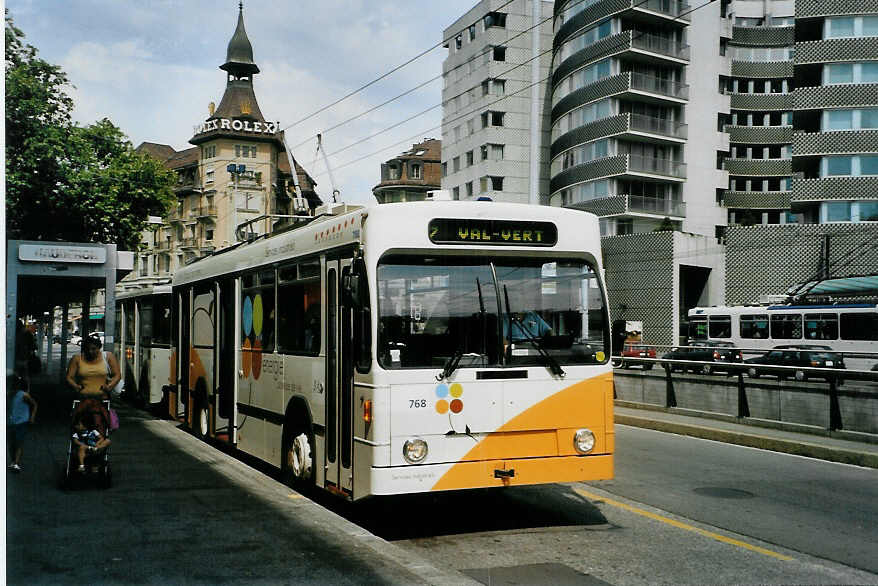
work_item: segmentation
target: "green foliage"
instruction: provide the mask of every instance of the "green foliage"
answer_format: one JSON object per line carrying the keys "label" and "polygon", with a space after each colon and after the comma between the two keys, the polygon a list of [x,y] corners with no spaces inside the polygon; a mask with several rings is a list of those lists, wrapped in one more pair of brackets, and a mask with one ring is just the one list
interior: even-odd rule
{"label": "green foliage", "polygon": [[5,77],[6,169],[6,202],[7,238],[36,240],[115,243],[122,249],[135,250],[138,246],[149,215],[164,215],[173,200],[173,174],[152,158],[135,152],[124,133],[107,118],[83,128],[72,123],[73,102],[65,90],[69,84],[66,74],[58,67],[38,58],[36,49],[24,42],[24,34],[14,26],[7,12],[6,21]]}

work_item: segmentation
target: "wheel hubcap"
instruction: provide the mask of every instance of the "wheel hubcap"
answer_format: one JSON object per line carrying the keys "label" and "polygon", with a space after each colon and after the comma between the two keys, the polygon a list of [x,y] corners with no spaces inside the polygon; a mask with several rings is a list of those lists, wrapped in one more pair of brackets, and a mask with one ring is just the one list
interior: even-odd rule
{"label": "wheel hubcap", "polygon": [[200,411],[199,424],[200,422],[200,431],[203,437],[208,434],[208,413],[206,408],[202,408]]}
{"label": "wheel hubcap", "polygon": [[289,451],[288,460],[294,476],[300,479],[310,477],[312,465],[310,445],[306,435],[303,433],[296,437],[293,441],[292,449]]}

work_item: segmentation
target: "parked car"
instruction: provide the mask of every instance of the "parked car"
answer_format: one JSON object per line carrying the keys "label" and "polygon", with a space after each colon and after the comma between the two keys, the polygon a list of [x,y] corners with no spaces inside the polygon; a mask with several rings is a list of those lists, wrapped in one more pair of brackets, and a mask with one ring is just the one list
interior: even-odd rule
{"label": "parked car", "polygon": [[644,370],[648,370],[652,369],[654,365],[652,362],[626,361],[625,358],[656,358],[656,347],[648,345],[638,342],[631,342],[625,343],[619,356],[614,361],[614,365],[623,368],[628,368],[631,366],[641,366]]}
{"label": "parked car", "polygon": [[688,365],[665,363],[672,371],[679,370],[685,371],[690,370],[704,374],[711,374],[717,371],[733,371],[724,365],[732,363],[739,363],[743,361],[742,353],[729,342],[707,341],[697,341],[686,347],[676,347],[664,355],[663,359],[678,360],[686,360],[708,362],[713,364],[693,365]]}
{"label": "parked car", "polygon": [[[778,346],[761,356],[748,359],[744,362],[749,365],[747,372],[750,377],[755,378],[764,375],[773,375],[781,379],[792,376],[798,381],[806,381],[809,377],[823,378],[829,381],[830,375],[823,376],[799,370],[785,372],[781,371],[759,368],[760,365],[846,369],[842,353],[834,352],[830,346],[820,345],[783,345]],[[841,384],[844,379],[839,376],[836,381]]]}
{"label": "parked car", "polygon": [[82,345],[81,344],[82,338],[80,334],[79,333],[74,333],[71,338],[70,342],[78,346]]}
{"label": "parked car", "polygon": [[[62,342],[61,335],[59,334],[54,334],[52,339],[52,343],[55,344],[61,344]],[[70,339],[69,334],[67,338],[66,338],[64,343],[70,343]]]}

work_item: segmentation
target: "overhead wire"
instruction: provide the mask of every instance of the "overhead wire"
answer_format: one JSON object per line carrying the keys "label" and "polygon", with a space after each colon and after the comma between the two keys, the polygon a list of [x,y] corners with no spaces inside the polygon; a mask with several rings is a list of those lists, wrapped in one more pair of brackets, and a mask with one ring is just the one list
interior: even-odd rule
{"label": "overhead wire", "polygon": [[[423,131],[412,136],[416,137],[423,136],[435,130],[441,129],[443,125],[450,124],[478,112],[551,79],[554,74],[550,75],[515,91],[506,94],[486,104],[481,104],[450,119],[443,120],[442,124]],[[367,158],[379,154],[411,139],[407,139],[381,148],[368,154],[342,164],[333,166],[337,169],[343,168]],[[554,46],[496,75],[498,77],[505,75],[537,59],[550,52],[554,51]],[[327,155],[332,156],[350,147],[380,135],[401,125],[395,124],[338,150]],[[716,1],[717,0],[707,0],[706,2],[678,15],[674,19],[679,19]],[[623,47],[629,39],[623,37],[615,46],[609,47],[604,51],[609,52]],[[442,105],[444,101],[433,106],[408,119],[408,121]],[[639,30],[636,35],[631,36],[631,40],[648,33]],[[639,0],[634,7],[644,4],[650,0]],[[323,172],[315,175],[316,178],[327,173]],[[548,20],[548,18],[542,20],[539,24]],[[588,0],[580,0],[577,4]]]}

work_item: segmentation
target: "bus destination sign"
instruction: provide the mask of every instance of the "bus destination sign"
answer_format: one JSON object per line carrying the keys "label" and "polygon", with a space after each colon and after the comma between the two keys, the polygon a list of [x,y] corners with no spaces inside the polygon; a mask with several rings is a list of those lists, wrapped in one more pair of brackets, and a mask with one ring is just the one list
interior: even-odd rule
{"label": "bus destination sign", "polygon": [[431,242],[438,244],[477,244],[507,246],[554,246],[557,242],[557,227],[553,223],[545,222],[512,220],[437,218],[430,221],[428,231]]}

